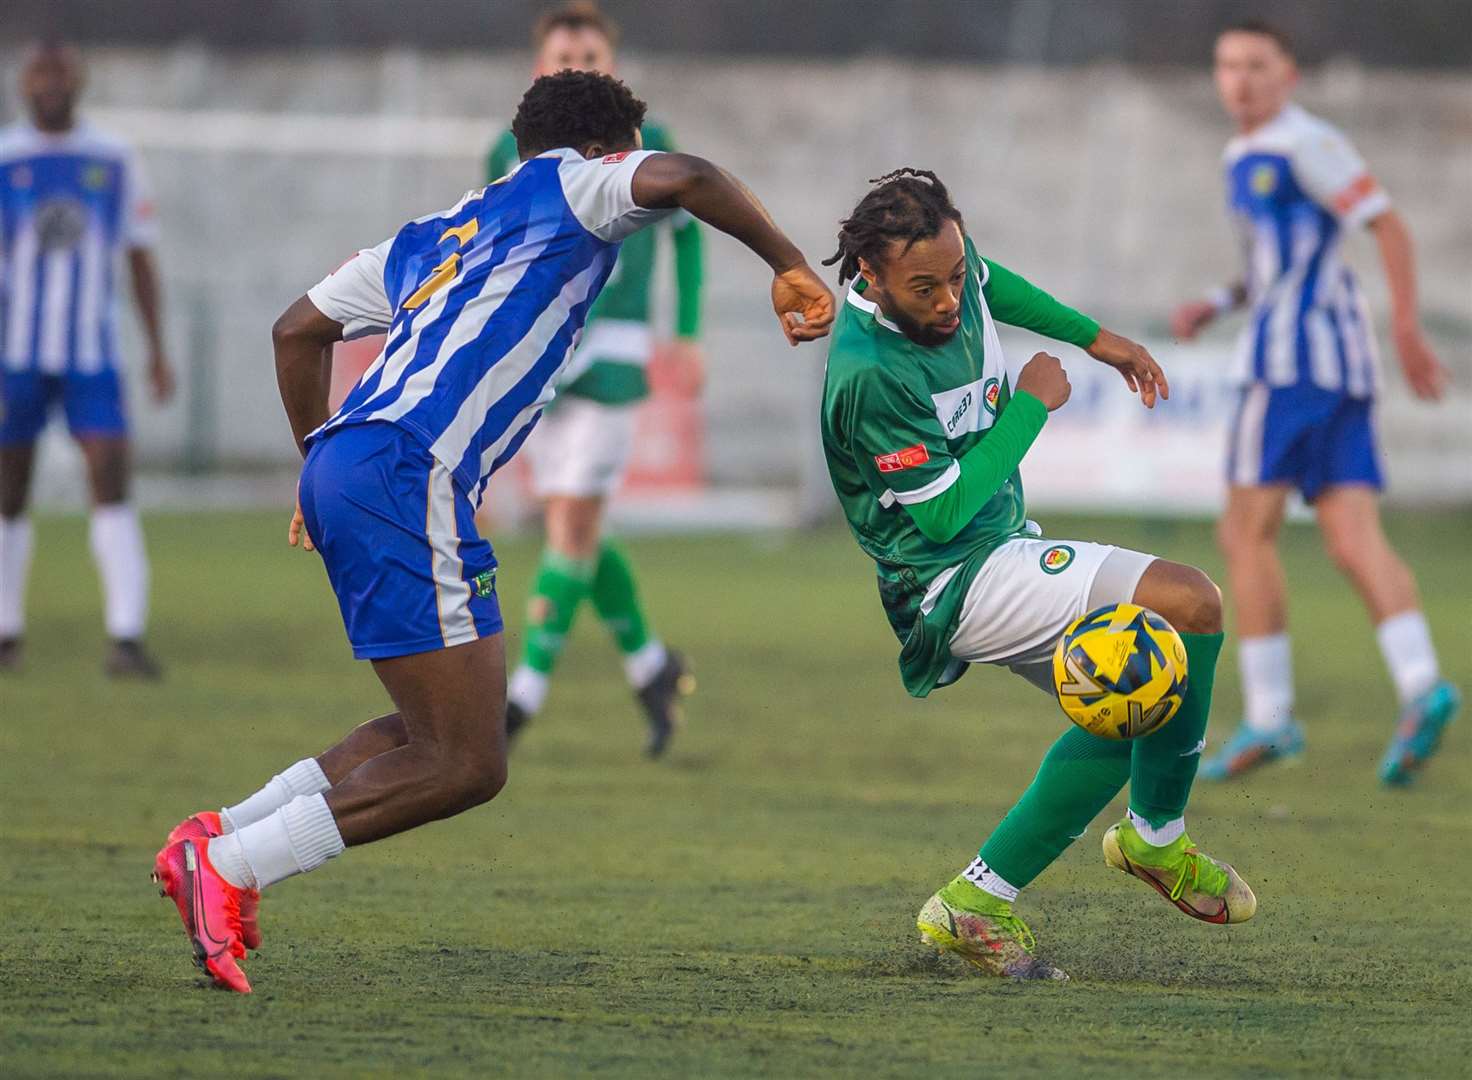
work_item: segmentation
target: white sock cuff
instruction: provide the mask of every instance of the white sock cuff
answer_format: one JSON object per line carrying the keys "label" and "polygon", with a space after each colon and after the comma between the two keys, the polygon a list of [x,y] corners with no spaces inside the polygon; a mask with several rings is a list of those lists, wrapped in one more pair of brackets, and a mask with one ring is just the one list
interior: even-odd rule
{"label": "white sock cuff", "polygon": [[1166,823],[1158,828],[1151,826],[1149,822],[1135,814],[1132,810],[1127,810],[1128,819],[1142,839],[1153,847],[1166,847],[1185,834],[1185,824],[1183,816]]}
{"label": "white sock cuff", "polygon": [[279,777],[295,796],[318,794],[329,790],[332,786],[316,759],[308,758],[297,762],[282,771]]}
{"label": "white sock cuff", "polygon": [[1440,669],[1427,621],[1420,610],[1410,610],[1390,617],[1376,625],[1376,636],[1383,658],[1392,676],[1402,707],[1428,691],[1440,678]]}
{"label": "white sock cuff", "polygon": [[258,888],[258,880],[237,834],[228,833],[209,839],[207,846],[209,860],[219,874],[232,884],[241,888]]}
{"label": "white sock cuff", "polygon": [[293,855],[300,870],[307,873],[344,851],[345,845],[323,794],[299,795],[280,809],[280,813],[283,819]]}
{"label": "white sock cuff", "polygon": [[22,515],[11,519],[0,518],[0,639],[20,637],[24,630],[24,600],[33,546],[33,535],[30,519]]}
{"label": "white sock cuff", "polygon": [[962,871],[962,876],[978,887],[992,895],[1009,903],[1015,901],[1020,890],[997,874],[983,861],[978,857]]}
{"label": "white sock cuff", "polygon": [[534,715],[540,711],[547,695],[549,682],[548,676],[525,665],[520,665],[512,674],[507,687],[507,700],[516,705],[529,715]]}
{"label": "white sock cuff", "polygon": [[1241,639],[1238,643],[1239,668],[1242,683],[1244,715],[1248,727],[1260,733],[1281,732],[1292,720],[1294,694],[1290,638],[1286,631],[1274,634]]}
{"label": "white sock cuff", "polygon": [[662,642],[657,639],[650,639],[646,644],[623,658],[624,669],[629,683],[636,689],[641,689],[652,681],[659,673],[666,663],[668,653]]}
{"label": "white sock cuff", "polygon": [[104,621],[108,635],[117,640],[133,640],[142,636],[146,626],[148,609],[149,569],[140,519],[134,506],[128,503],[97,505],[91,510],[89,532],[91,547],[102,581],[104,600]]}

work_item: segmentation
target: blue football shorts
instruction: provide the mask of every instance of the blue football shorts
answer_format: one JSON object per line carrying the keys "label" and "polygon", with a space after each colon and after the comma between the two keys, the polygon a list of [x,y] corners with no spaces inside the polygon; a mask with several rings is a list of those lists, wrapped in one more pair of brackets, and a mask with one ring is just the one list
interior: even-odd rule
{"label": "blue football shorts", "polygon": [[0,445],[13,446],[35,443],[55,407],[60,404],[73,437],[116,437],[128,434],[121,381],[115,369],[108,368],[94,373],[45,374],[33,371],[7,371],[0,375]]}
{"label": "blue football shorts", "polygon": [[1287,484],[1297,487],[1310,503],[1326,489],[1338,485],[1365,485],[1380,490],[1384,484],[1375,425],[1373,399],[1354,397],[1309,385],[1275,388],[1258,382],[1243,388],[1231,430],[1227,466],[1228,483],[1245,486]]}
{"label": "blue football shorts", "polygon": [[503,625],[496,589],[497,564],[491,545],[477,534],[471,500],[454,482],[450,471],[410,434],[391,423],[377,422],[338,427],[312,443],[303,468],[298,492],[307,532],[323,559],[356,658],[380,659],[448,648],[501,632]]}

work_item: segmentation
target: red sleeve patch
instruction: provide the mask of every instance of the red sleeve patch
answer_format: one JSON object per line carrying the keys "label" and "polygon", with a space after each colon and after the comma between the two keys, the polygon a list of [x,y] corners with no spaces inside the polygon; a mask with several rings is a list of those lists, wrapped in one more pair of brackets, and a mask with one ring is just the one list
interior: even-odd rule
{"label": "red sleeve patch", "polygon": [[929,462],[930,456],[927,448],[922,443],[897,451],[875,456],[874,460],[880,473],[890,473],[918,466]]}
{"label": "red sleeve patch", "polygon": [[1334,197],[1334,209],[1341,215],[1349,213],[1358,203],[1371,194],[1377,189],[1377,182],[1373,176],[1366,173],[1345,188]]}
{"label": "red sleeve patch", "polygon": [[607,155],[602,160],[602,164],[614,164],[624,160],[634,151],[625,151]]}

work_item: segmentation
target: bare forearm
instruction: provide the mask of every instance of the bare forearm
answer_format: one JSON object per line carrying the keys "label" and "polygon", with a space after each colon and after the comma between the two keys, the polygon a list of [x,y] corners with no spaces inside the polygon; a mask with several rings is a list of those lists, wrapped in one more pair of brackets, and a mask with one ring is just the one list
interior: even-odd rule
{"label": "bare forearm", "polygon": [[156,268],[151,252],[145,248],[132,248],[127,255],[135,301],[150,349],[156,354],[161,350],[162,342],[161,313],[161,297]]}
{"label": "bare forearm", "polygon": [[1419,324],[1417,288],[1415,273],[1413,244],[1403,219],[1393,209],[1377,217],[1371,226],[1377,240],[1390,294],[1393,323],[1397,329],[1412,328]]}
{"label": "bare forearm", "polygon": [[698,219],[737,239],[759,256],[778,274],[805,263],[804,256],[777,226],[765,208],[751,191],[735,177],[722,168],[702,159],[680,154],[661,154],[650,158],[641,166],[634,178],[634,196],[639,205],[654,208],[681,207]]}
{"label": "bare forearm", "polygon": [[305,438],[328,418],[328,392],[331,374],[331,350],[334,342],[341,339],[341,326],[321,314],[303,297],[278,319],[272,330],[278,388],[299,451],[305,454]]}

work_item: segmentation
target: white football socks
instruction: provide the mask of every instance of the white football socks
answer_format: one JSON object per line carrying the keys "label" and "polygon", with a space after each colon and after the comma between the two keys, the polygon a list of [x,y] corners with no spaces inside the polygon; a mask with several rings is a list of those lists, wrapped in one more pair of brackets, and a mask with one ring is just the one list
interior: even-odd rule
{"label": "white football socks", "polygon": [[319,794],[328,790],[332,786],[315,759],[307,758],[294,764],[271,778],[263,788],[239,803],[221,810],[222,829],[228,833],[244,828],[266,818],[299,796]]}
{"label": "white football socks", "polygon": [[1251,730],[1266,734],[1281,731],[1291,721],[1294,697],[1290,640],[1287,632],[1241,639],[1238,644],[1239,664],[1246,724]]}
{"label": "white football socks", "polygon": [[209,841],[209,859],[219,874],[238,887],[262,889],[294,875],[311,871],[342,852],[345,845],[323,794],[299,795],[266,818]]}
{"label": "white football socks", "polygon": [[508,682],[507,689],[507,700],[521,709],[528,715],[534,715],[540,711],[547,695],[549,683],[548,676],[523,664],[516,668]]}
{"label": "white football socks", "polygon": [[962,871],[962,877],[988,893],[1009,903],[1015,901],[1020,890],[992,871],[988,865],[978,857]]}
{"label": "white football socks", "polygon": [[101,581],[104,600],[104,620],[107,634],[115,640],[135,640],[141,637],[145,629],[148,607],[149,569],[141,526],[135,508],[127,503],[94,506],[90,521],[91,548]]}
{"label": "white football socks", "polygon": [[1154,847],[1166,847],[1185,834],[1184,816],[1177,818],[1157,828],[1131,810],[1127,810],[1127,817],[1139,836],[1148,844]]}
{"label": "white football socks", "polygon": [[637,690],[645,687],[661,672],[667,660],[667,651],[663,643],[656,639],[650,639],[646,644],[633,652],[625,655],[623,661],[626,676],[630,685]]}
{"label": "white football socks", "polygon": [[1377,641],[1396,688],[1401,705],[1405,706],[1429,690],[1440,680],[1439,665],[1426,620],[1421,610],[1412,610],[1392,616],[1376,626]]}
{"label": "white football socks", "polygon": [[23,515],[12,518],[0,518],[0,639],[20,637],[24,630],[24,602],[33,546],[32,528],[29,518]]}

